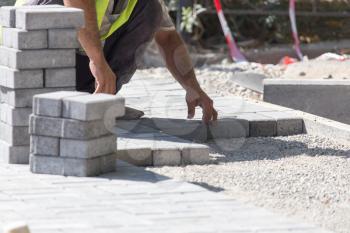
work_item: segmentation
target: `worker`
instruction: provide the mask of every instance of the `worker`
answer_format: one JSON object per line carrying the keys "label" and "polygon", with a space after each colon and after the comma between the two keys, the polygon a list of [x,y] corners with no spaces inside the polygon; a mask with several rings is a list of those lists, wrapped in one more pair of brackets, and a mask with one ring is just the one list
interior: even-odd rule
{"label": "worker", "polygon": [[[203,111],[203,120],[206,124],[217,119],[217,112],[213,106],[213,102],[200,86],[197,80],[189,54],[182,39],[175,29],[163,0],[17,0],[16,5],[37,5],[58,4],[82,9],[85,13],[86,26],[79,31],[78,36],[82,49],[77,55],[77,90],[93,93],[99,93],[116,94],[124,84],[128,83],[136,71],[138,60],[143,54],[150,41],[154,38],[166,63],[167,67],[174,77],[186,91],[186,99],[189,119],[194,118],[196,106],[200,106]],[[140,115],[136,113],[137,117],[143,116],[143,111]]]}

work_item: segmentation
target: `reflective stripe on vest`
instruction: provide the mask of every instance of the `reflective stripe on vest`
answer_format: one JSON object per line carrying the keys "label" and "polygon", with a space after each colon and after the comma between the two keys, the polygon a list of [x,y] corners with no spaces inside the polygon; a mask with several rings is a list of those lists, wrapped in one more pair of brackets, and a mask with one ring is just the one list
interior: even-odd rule
{"label": "reflective stripe on vest", "polygon": [[[105,34],[101,36],[101,40],[105,40],[126,23],[129,19],[138,1],[139,0],[128,0],[128,2],[127,6],[122,12],[118,18],[111,26],[108,32]],[[96,5],[97,19],[99,28],[101,28],[104,16],[105,17],[106,16],[109,3],[110,0],[96,0]]]}

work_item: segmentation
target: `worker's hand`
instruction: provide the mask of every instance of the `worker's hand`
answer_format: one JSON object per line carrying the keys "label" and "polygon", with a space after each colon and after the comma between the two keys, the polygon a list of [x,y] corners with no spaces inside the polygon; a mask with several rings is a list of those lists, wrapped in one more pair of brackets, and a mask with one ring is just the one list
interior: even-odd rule
{"label": "worker's hand", "polygon": [[96,88],[95,93],[97,93],[116,94],[116,80],[117,78],[115,74],[110,67],[107,62],[102,62],[101,64],[97,64],[92,61],[90,61],[90,69],[92,73],[96,80]]}
{"label": "worker's hand", "polygon": [[204,123],[208,124],[212,121],[216,121],[218,116],[217,112],[213,106],[213,101],[208,96],[205,92],[201,91],[200,92],[194,91],[190,90],[192,91],[187,91],[186,96],[186,100],[188,108],[188,119],[192,119],[195,115],[195,109],[198,105],[199,106],[201,107],[203,111],[203,115],[202,119]]}

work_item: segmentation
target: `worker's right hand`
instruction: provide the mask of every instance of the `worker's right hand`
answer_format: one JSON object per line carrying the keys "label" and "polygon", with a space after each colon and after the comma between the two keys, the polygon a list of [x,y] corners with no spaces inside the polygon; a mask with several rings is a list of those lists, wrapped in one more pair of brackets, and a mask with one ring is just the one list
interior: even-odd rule
{"label": "worker's right hand", "polygon": [[97,93],[116,94],[116,80],[117,78],[115,74],[106,61],[99,64],[94,63],[96,62],[90,61],[90,69],[96,81],[96,88],[95,93]]}

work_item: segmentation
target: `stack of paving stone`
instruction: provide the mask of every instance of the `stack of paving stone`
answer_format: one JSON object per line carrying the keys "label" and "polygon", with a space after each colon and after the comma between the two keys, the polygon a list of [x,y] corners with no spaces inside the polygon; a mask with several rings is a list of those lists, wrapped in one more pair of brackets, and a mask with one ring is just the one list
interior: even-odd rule
{"label": "stack of paving stone", "polygon": [[79,46],[77,39],[77,30],[84,25],[84,14],[82,10],[53,5],[55,6],[34,6],[16,7],[10,6],[0,8],[0,24],[3,28],[2,32],[2,46],[0,46],[0,110],[1,114],[0,129],[0,161],[5,163],[28,164],[29,160],[29,136],[28,132],[29,116],[32,111],[32,97],[36,94],[66,90],[75,90],[75,81],[76,50]]}
{"label": "stack of paving stone", "polygon": [[77,92],[56,92],[44,94],[34,96],[33,105],[33,113],[30,117],[30,125],[29,129],[31,137],[31,145],[30,166],[33,173],[73,176],[94,176],[115,170],[115,153],[117,149],[117,138],[111,131],[115,123],[115,118],[123,116],[125,112],[125,102],[123,98],[113,95],[101,94],[91,95],[87,93]]}

